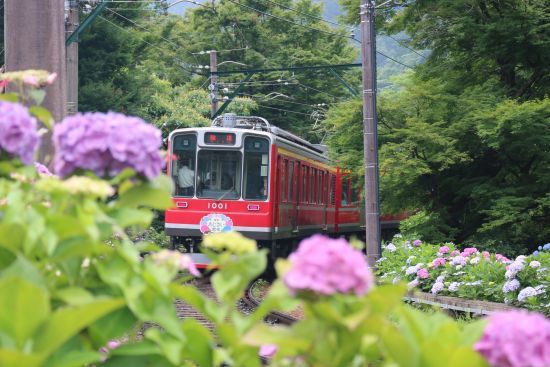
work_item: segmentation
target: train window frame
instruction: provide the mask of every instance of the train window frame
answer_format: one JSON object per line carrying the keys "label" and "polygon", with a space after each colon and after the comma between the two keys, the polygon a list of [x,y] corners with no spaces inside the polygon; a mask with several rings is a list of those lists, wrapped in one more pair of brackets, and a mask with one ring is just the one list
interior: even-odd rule
{"label": "train window frame", "polygon": [[[270,180],[271,172],[271,145],[272,143],[270,137],[252,134],[245,134],[242,138],[243,163],[242,166],[242,189],[241,191],[242,199],[246,201],[269,201],[271,186]],[[261,154],[260,169],[260,180],[263,180],[259,185],[258,189],[263,188],[262,192],[253,197],[249,197],[249,188],[247,167],[248,167],[247,154],[257,153]],[[266,149],[259,152],[247,151],[247,143],[248,139],[254,139],[263,140],[266,144]],[[273,183],[275,192],[277,191],[276,179]],[[266,172],[264,177],[261,172]],[[272,162],[275,164],[279,162]]]}
{"label": "train window frame", "polygon": [[295,194],[294,186],[295,166],[294,161],[290,160],[289,161],[289,169],[287,177],[289,178],[287,180],[288,182],[287,190],[288,202],[294,203],[294,192]]}
{"label": "train window frame", "polygon": [[[195,178],[196,186],[195,196],[200,199],[231,200],[240,200],[242,196],[243,153],[241,150],[229,149],[214,149],[210,147],[202,148],[198,149],[196,155],[197,159],[196,168],[197,174]],[[203,172],[201,164],[203,158],[201,155],[210,153],[216,155],[222,154],[226,156],[218,159],[217,166],[214,170],[210,168],[210,175],[206,172],[205,178],[201,180],[201,176]],[[229,173],[224,174],[224,159],[230,154],[237,155],[233,161],[236,165],[235,170],[235,175],[233,176]],[[199,188],[199,185],[205,185],[209,180],[214,182],[214,186],[219,186],[219,188],[209,189],[205,187]],[[230,189],[222,187],[224,181],[224,177],[229,177],[232,181]],[[212,164],[214,157],[210,157],[210,167]],[[226,159],[226,163],[231,161]],[[205,195],[205,192],[211,193]],[[207,178],[209,175],[211,178]]]}
{"label": "train window frame", "polygon": [[[169,174],[174,183],[174,190],[171,197],[178,198],[191,198],[196,197],[196,190],[197,182],[196,178],[197,164],[197,154],[199,145],[198,142],[198,134],[195,132],[180,132],[173,134],[170,138],[170,142],[169,157],[171,158]],[[190,187],[181,187],[180,180],[180,171],[184,166],[180,167],[180,161],[182,161],[177,152],[189,150],[184,148],[180,149],[177,149],[176,139],[183,136],[193,137],[194,141],[194,147],[192,147],[192,156],[184,159],[191,163],[191,167],[187,165],[192,173],[192,184],[190,193],[185,194],[186,190],[184,189]],[[185,180],[184,172],[182,173],[181,181]],[[177,156],[177,160],[173,158]]]}

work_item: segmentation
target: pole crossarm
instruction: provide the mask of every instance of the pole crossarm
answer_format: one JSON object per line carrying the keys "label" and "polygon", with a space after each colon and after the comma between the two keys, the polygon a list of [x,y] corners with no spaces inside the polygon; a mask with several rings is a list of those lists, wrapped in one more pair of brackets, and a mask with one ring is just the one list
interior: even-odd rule
{"label": "pole crossarm", "polygon": [[247,82],[251,79],[254,74],[255,73],[248,73],[248,74],[242,81],[241,80],[239,85],[235,90],[228,98],[224,103],[216,112],[212,117],[212,119],[216,118],[219,115],[224,112],[224,111],[232,101],[238,94],[243,88],[246,82]]}
{"label": "pole crossarm", "polygon": [[90,25],[101,12],[107,5],[109,1],[103,1],[98,4],[90,14],[78,27],[66,40],[66,46],[68,46],[72,43],[76,41],[79,35],[90,26]]}
{"label": "pole crossarm", "polygon": [[239,70],[223,71],[211,72],[211,74],[216,75],[247,74],[266,73],[270,72],[285,71],[300,71],[309,70],[332,69],[339,69],[356,67],[360,67],[363,65],[359,63],[355,63],[353,64],[340,64],[328,65],[306,66],[290,67],[282,68],[260,69],[243,69]]}
{"label": "pole crossarm", "polygon": [[342,83],[354,97],[357,97],[359,95],[357,91],[332,68],[329,68],[330,72],[334,75],[336,79]]}

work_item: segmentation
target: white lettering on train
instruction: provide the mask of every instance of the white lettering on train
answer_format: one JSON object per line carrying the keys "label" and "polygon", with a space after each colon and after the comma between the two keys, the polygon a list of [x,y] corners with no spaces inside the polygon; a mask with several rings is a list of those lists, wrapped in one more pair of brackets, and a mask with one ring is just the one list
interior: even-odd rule
{"label": "white lettering on train", "polygon": [[208,209],[227,209],[227,203],[210,203],[209,201],[208,205]]}

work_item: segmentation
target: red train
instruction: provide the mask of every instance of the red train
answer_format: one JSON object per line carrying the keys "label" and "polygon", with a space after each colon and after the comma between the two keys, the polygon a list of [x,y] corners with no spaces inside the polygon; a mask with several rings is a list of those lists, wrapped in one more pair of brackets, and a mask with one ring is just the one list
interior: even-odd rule
{"label": "red train", "polygon": [[[165,231],[174,246],[183,245],[190,253],[196,253],[202,235],[208,233],[235,230],[250,238],[256,239],[260,247],[269,247],[273,256],[285,256],[292,250],[299,240],[314,233],[325,233],[329,235],[364,235],[364,217],[360,202],[360,192],[356,189],[349,172],[329,164],[325,147],[310,143],[288,132],[271,125],[262,117],[239,117],[229,114],[215,118],[211,127],[177,129],[169,135],[170,162],[167,173],[174,179],[175,189],[173,196],[175,207],[165,212]],[[383,227],[396,227],[399,217],[384,217],[382,223]],[[202,263],[201,254],[195,254],[195,261]]]}

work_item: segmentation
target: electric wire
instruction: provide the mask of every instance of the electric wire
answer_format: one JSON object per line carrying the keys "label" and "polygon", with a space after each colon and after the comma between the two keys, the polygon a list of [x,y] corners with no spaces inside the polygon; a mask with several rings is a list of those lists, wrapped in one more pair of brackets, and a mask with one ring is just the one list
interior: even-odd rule
{"label": "electric wire", "polygon": [[[109,20],[102,16],[98,16],[98,18],[99,18],[115,27],[124,31],[131,34],[131,32],[115,23]],[[159,47],[158,46],[144,40],[142,40],[143,42],[152,47],[158,50],[166,55],[167,51]],[[194,71],[190,71],[180,64],[177,65],[183,69],[181,70],[186,72],[190,75],[196,75],[205,76],[202,74],[198,73]],[[179,63],[184,63],[183,61],[175,57],[171,56],[173,59]]]}
{"label": "electric wire", "polygon": [[336,26],[344,27],[346,27],[340,24],[326,19],[322,17],[315,16],[301,11],[296,9],[276,2],[271,0],[264,0],[267,2],[288,10],[292,11],[296,13],[307,17],[325,22]]}
{"label": "electric wire", "polygon": [[311,116],[311,114],[295,111],[278,108],[267,106],[259,104],[256,104],[260,107],[261,107],[269,109],[276,110],[284,112],[299,114],[307,116]]}
{"label": "electric wire", "polygon": [[315,105],[297,102],[292,101],[285,99],[278,99],[274,98],[268,99],[270,98],[265,98],[265,96],[259,95],[253,95],[245,93],[238,93],[238,95],[241,95],[249,97],[255,99],[261,99],[267,101],[275,101],[284,103],[288,103],[292,104],[301,105],[308,107],[316,108],[323,107],[321,106]]}
{"label": "electric wire", "polygon": [[247,46],[248,47],[236,48],[231,49],[215,50],[206,50],[193,53],[193,54],[197,55],[201,54],[209,54],[212,52],[210,51],[215,51],[218,53],[229,52],[236,51],[247,50],[251,48]]}
{"label": "electric wire", "polygon": [[353,39],[351,37],[341,34],[335,33],[317,28],[305,25],[268,13],[249,6],[233,0],[226,0],[246,9],[254,11],[260,14],[292,24],[305,28],[337,37],[349,39]]}
{"label": "electric wire", "polygon": [[426,59],[426,57],[420,53],[413,49],[409,47],[405,44],[399,40],[395,38],[391,35],[388,34],[387,36],[393,40],[401,46],[411,51],[424,59]]}
{"label": "electric wire", "polygon": [[[190,51],[183,46],[176,43],[164,37],[159,35],[159,38],[179,49],[181,49],[192,55],[198,65],[200,63],[196,56]],[[126,17],[115,11],[109,8],[107,8],[107,10],[131,23],[137,27],[142,29],[150,33],[154,33],[151,30]]]}

